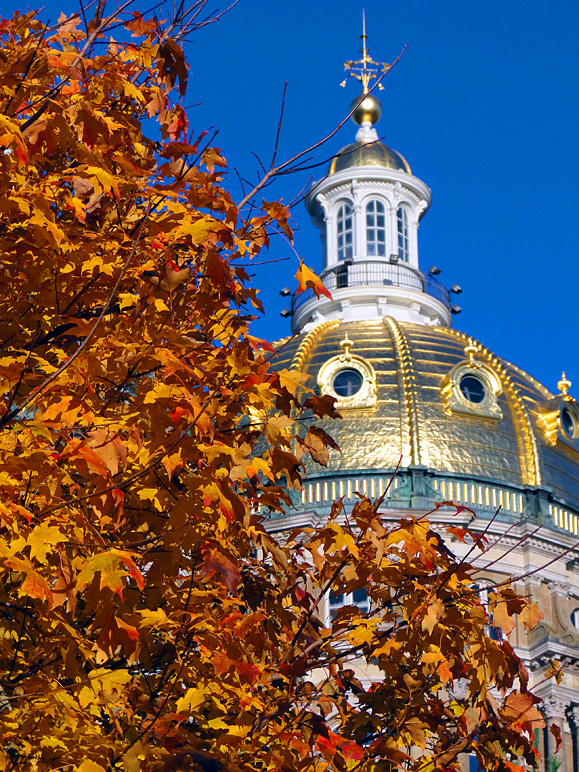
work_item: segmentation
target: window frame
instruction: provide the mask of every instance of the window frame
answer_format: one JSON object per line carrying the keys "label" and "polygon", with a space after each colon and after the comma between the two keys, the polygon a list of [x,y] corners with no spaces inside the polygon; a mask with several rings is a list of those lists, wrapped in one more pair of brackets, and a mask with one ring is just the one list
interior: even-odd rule
{"label": "window frame", "polygon": [[[338,205],[336,220],[336,252],[339,263],[347,259],[352,259],[354,254],[354,208],[352,203],[348,201],[343,201]],[[351,237],[348,243],[348,235]]]}
{"label": "window frame", "polygon": [[[366,257],[386,257],[387,237],[386,208],[385,202],[378,198],[372,198],[366,202],[364,209],[364,216],[366,247]],[[382,224],[379,226],[379,218],[382,217]],[[368,221],[372,218],[372,222]]]}
{"label": "window frame", "polygon": [[406,263],[410,263],[410,240],[409,217],[408,208],[401,204],[397,206],[396,216],[397,252],[399,261]]}

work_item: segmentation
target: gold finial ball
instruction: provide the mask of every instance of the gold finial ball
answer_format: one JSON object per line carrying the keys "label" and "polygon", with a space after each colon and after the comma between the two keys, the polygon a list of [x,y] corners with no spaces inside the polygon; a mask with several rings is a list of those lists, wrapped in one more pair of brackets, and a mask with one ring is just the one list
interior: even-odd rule
{"label": "gold finial ball", "polygon": [[[381,117],[382,109],[380,101],[372,94],[367,94],[352,114],[352,118],[357,125],[361,125],[365,122],[369,122],[373,125],[377,123]],[[355,107],[361,95],[353,100],[350,106],[351,111]]]}

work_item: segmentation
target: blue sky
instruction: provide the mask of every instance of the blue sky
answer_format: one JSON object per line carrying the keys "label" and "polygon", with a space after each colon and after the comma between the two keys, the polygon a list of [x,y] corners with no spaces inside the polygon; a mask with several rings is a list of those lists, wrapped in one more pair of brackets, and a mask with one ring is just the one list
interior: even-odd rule
{"label": "blue sky", "polygon": [[[257,166],[252,150],[267,164],[271,158],[284,81],[288,86],[279,157],[283,160],[324,136],[341,120],[357,91],[354,81],[342,90],[343,60],[359,57],[362,7],[366,10],[368,40],[374,59],[390,61],[409,43],[400,63],[387,76],[382,94],[383,116],[377,127],[385,142],[405,155],[414,173],[432,187],[433,205],[420,225],[419,244],[422,268],[439,265],[445,284],[460,283],[464,292],[457,300],[463,309],[454,326],[476,337],[502,357],[517,364],[553,390],[563,368],[574,383],[570,393],[579,396],[579,298],[577,272],[579,189],[578,119],[579,115],[579,4],[572,0],[548,4],[534,0],[467,2],[455,0],[388,2],[381,0],[288,0],[283,3],[242,0],[220,22],[198,32],[187,48],[191,69],[189,103],[193,127],[198,131],[214,126],[220,130],[216,143],[243,178],[255,181]],[[278,315],[286,301],[276,293],[285,284],[292,286],[298,259],[281,239],[274,239],[267,259],[291,259],[255,268],[257,286],[262,286],[267,318],[256,323],[255,334],[272,339],[288,334],[289,324]],[[296,249],[313,268],[322,267],[318,233],[301,204],[295,207]],[[308,174],[284,177],[264,195],[291,201],[308,179]],[[350,121],[313,159],[319,162],[353,140],[355,127]],[[42,15],[55,20],[61,10],[75,10],[74,1],[57,4],[49,0]],[[3,13],[8,16],[18,6],[13,0],[4,0]],[[238,192],[234,173],[230,185]]]}

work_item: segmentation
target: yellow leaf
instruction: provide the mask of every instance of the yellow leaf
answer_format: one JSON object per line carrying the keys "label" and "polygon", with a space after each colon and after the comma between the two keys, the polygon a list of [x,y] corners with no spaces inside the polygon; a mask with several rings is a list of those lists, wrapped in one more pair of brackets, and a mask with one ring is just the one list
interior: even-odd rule
{"label": "yellow leaf", "polygon": [[187,223],[180,226],[177,230],[177,236],[181,236],[186,235],[190,237],[193,244],[199,244],[207,242],[210,234],[218,232],[228,228],[224,223],[209,216],[205,216],[192,223]]}
{"label": "yellow leaf", "polygon": [[27,544],[31,547],[30,554],[31,559],[35,559],[42,563],[46,562],[46,557],[51,547],[59,543],[67,541],[67,536],[60,531],[58,527],[40,524],[32,530],[27,539]]}
{"label": "yellow leaf", "polygon": [[105,768],[89,759],[85,759],[80,765],[76,767],[76,772],[106,772]]}
{"label": "yellow leaf", "polygon": [[220,718],[215,718],[208,721],[208,726],[213,729],[229,729],[229,725],[224,721]]}
{"label": "yellow leaf", "polygon": [[135,294],[131,293],[119,293],[119,305],[121,310],[127,307],[132,307],[136,305],[139,300],[139,296]]}
{"label": "yellow leaf", "polygon": [[110,691],[117,690],[122,686],[132,680],[132,676],[127,670],[121,669],[110,670],[105,668],[100,668],[97,670],[93,670],[90,674],[91,684],[95,690],[104,691]]}
{"label": "yellow leaf", "polygon": [[422,629],[431,633],[438,622],[444,611],[444,605],[441,599],[436,598],[428,607],[427,612],[422,621]]}
{"label": "yellow leaf", "polygon": [[30,223],[38,226],[45,231],[49,231],[52,235],[57,244],[59,244],[66,239],[65,234],[61,229],[57,227],[55,223],[48,219],[40,210],[36,210],[30,219]]}
{"label": "yellow leaf", "polygon": [[519,615],[518,620],[524,624],[527,630],[532,630],[544,616],[537,603],[533,602],[526,605]]}
{"label": "yellow leaf", "polygon": [[166,304],[163,299],[159,298],[155,298],[154,300],[154,304],[157,311],[170,311],[169,307]]}
{"label": "yellow leaf", "polygon": [[141,610],[137,612],[141,618],[140,627],[146,627],[151,626],[158,627],[167,622],[167,616],[163,609],[156,609],[154,610]]}
{"label": "yellow leaf", "polygon": [[122,598],[122,591],[129,576],[134,577],[140,590],[144,588],[144,579],[134,562],[130,553],[115,549],[111,549],[105,552],[94,555],[86,561],[76,580],[76,591],[80,592],[91,582],[96,574],[100,572],[100,589],[108,587]]}
{"label": "yellow leaf", "polygon": [[180,713],[184,711],[191,711],[200,705],[204,703],[207,693],[205,689],[201,688],[192,688],[187,691],[185,695],[177,700],[176,705],[176,710]]}
{"label": "yellow leaf", "polygon": [[112,191],[116,199],[120,201],[120,192],[115,178],[101,167],[87,166],[83,170],[84,174],[90,176],[92,183],[97,182],[100,188],[106,192]]}
{"label": "yellow leaf", "polygon": [[158,495],[159,491],[157,488],[143,488],[138,491],[138,495],[141,500],[152,500]]}

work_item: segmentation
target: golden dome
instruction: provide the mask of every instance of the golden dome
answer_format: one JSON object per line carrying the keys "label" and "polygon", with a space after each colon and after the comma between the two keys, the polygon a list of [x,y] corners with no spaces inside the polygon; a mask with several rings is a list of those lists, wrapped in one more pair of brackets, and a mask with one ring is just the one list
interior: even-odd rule
{"label": "golden dome", "polygon": [[[320,422],[341,447],[341,454],[333,453],[327,470],[316,467],[309,470],[319,480],[343,475],[359,475],[402,468],[423,468],[442,497],[461,501],[476,508],[477,499],[492,494],[490,503],[520,517],[532,509],[539,491],[550,513],[563,512],[562,504],[579,510],[579,440],[564,431],[563,413],[571,411],[573,420],[578,418],[577,402],[567,395],[554,395],[525,372],[496,356],[477,341],[453,329],[400,322],[388,317],[381,321],[326,322],[288,342],[281,350],[277,366],[308,372],[316,389],[339,371],[354,367],[363,379],[365,372],[373,372],[363,401],[344,398],[343,420]],[[477,404],[478,398],[461,395],[460,389],[472,387],[474,379],[487,385],[486,403]],[[578,525],[577,517],[567,512],[571,532]],[[445,479],[465,488],[445,488]]]}
{"label": "golden dome", "polygon": [[380,142],[358,142],[344,146],[331,161],[328,168],[328,175],[351,168],[364,166],[381,167],[398,170],[411,174],[409,165],[401,154]]}

